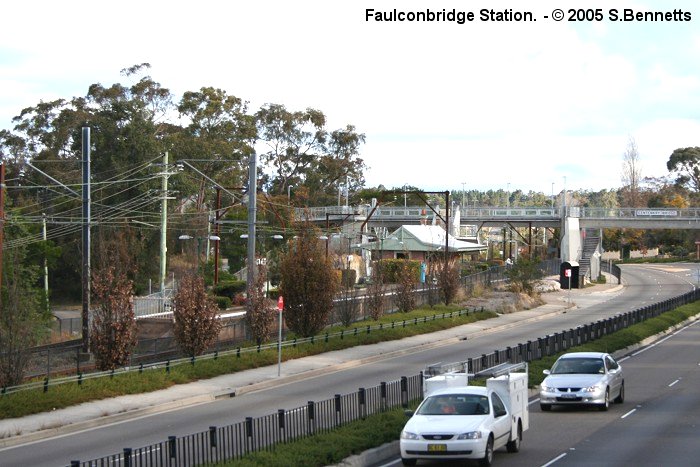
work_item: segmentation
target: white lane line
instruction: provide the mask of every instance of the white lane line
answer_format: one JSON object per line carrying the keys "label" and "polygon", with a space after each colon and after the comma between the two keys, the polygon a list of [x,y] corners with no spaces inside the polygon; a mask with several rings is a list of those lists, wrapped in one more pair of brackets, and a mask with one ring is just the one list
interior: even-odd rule
{"label": "white lane line", "polygon": [[621,419],[623,419],[627,417],[635,412],[636,412],[637,408],[633,409],[622,416],[621,415]]}
{"label": "white lane line", "polygon": [[[528,406],[536,403],[540,401],[540,398],[535,398],[537,399],[534,399],[528,403]],[[699,364],[700,366],[700,363]]]}
{"label": "white lane line", "polygon": [[553,464],[559,460],[563,458],[568,454],[566,453],[564,453],[559,456],[553,459],[547,463],[540,467],[547,467]]}
{"label": "white lane line", "polygon": [[623,357],[617,360],[619,362],[617,363],[623,362],[631,357],[632,356],[627,356]]}
{"label": "white lane line", "polygon": [[397,459],[385,464],[383,464],[380,466],[378,467],[386,467],[396,465],[401,465],[401,461]]}
{"label": "white lane line", "polygon": [[678,383],[680,380],[678,379],[668,385],[668,387],[671,387]]}

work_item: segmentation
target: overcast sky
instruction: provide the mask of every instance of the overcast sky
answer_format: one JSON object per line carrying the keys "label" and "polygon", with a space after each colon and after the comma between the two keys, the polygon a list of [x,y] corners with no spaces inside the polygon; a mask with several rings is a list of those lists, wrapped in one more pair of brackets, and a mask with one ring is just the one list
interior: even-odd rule
{"label": "overcast sky", "polygon": [[[308,1],[123,0],[119,2],[27,0],[3,3],[0,36],[0,128],[12,129],[11,117],[41,101],[85,95],[90,84],[128,83],[119,70],[144,62],[152,64],[150,75],[180,98],[183,92],[214,86],[250,102],[252,112],[265,103],[284,104],[289,110],[320,109],[328,116],[330,130],[352,124],[367,137],[361,156],[370,168],[366,175],[367,186],[408,184],[428,190],[461,189],[515,189],[558,192],[563,188],[596,190],[619,187],[623,154],[630,138],[635,138],[641,158],[643,176],[667,175],[666,162],[675,148],[700,145],[700,6],[686,0],[618,2],[508,0],[452,1]],[[394,22],[366,21],[366,10],[387,11],[475,12],[474,21]],[[691,13],[690,21],[610,21],[610,9],[625,10]],[[481,9],[532,11],[534,22],[485,22],[479,18]],[[601,9],[603,21],[566,22],[571,8]],[[564,10],[565,21],[553,21],[555,7]]]}

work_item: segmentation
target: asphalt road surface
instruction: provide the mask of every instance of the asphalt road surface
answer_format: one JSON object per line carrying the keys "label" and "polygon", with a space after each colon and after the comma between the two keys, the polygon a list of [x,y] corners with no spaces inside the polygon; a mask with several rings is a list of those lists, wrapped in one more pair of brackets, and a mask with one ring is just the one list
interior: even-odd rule
{"label": "asphalt road surface", "polygon": [[[399,378],[416,374],[431,363],[460,361],[502,348],[587,323],[679,295],[694,288],[688,267],[673,267],[623,266],[623,277],[626,287],[619,292],[611,293],[605,302],[533,322],[523,323],[498,332],[487,333],[465,341],[324,375],[314,378],[240,396],[140,418],[28,444],[0,450],[0,466],[46,466],[67,465],[73,459],[87,460],[121,452],[124,447],[136,448],[165,440],[170,435],[180,436],[207,430],[209,426],[222,426],[241,421],[246,417],[255,417],[302,406],[311,400],[321,400]],[[525,434],[523,451],[513,456],[498,452],[496,463],[504,465],[514,461],[521,465],[542,465],[564,454],[558,462],[580,462],[587,462],[585,445],[588,439],[605,440],[606,434],[599,431],[614,424],[641,426],[637,421],[653,420],[653,415],[641,409],[624,419],[619,418],[638,403],[645,404],[649,399],[639,400],[645,392],[638,387],[648,387],[650,379],[658,386],[676,365],[673,359],[667,357],[635,374],[634,359],[623,363],[626,372],[630,370],[627,401],[621,406],[615,405],[610,412],[581,412],[555,411],[550,414],[540,413],[537,405],[532,406],[530,430]],[[663,400],[662,417],[655,424],[666,423],[666,429],[672,428],[671,423],[675,418],[683,418],[697,400],[688,394],[676,403]],[[675,439],[670,432],[661,439],[670,444]],[[615,430],[614,443],[623,442]],[[678,367],[675,379],[684,376]],[[676,391],[684,387],[684,383],[676,383]],[[695,370],[700,359],[695,351]],[[692,354],[692,342],[685,347]],[[659,394],[648,396],[663,399]],[[656,443],[647,444],[647,450]],[[696,451],[700,460],[700,447]],[[685,417],[689,423],[693,417]]]}
{"label": "asphalt road surface", "polygon": [[[700,350],[700,324],[696,321],[649,347],[619,359],[625,374],[626,399],[623,404],[612,404],[608,412],[599,412],[597,408],[573,407],[554,408],[551,412],[541,412],[537,398],[530,402],[530,429],[525,432],[520,453],[510,454],[503,448],[496,452],[494,465],[501,467],[516,466],[700,466],[700,446],[697,441],[700,422]],[[376,465],[386,467],[402,465],[400,459],[396,457]],[[438,463],[421,461],[418,465],[438,465]],[[458,465],[455,461],[439,465]]]}

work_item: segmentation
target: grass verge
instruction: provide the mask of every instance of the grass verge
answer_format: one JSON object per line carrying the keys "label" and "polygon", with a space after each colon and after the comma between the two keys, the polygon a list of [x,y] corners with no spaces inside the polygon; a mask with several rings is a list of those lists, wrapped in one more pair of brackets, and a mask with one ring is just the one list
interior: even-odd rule
{"label": "grass verge", "polygon": [[[60,409],[85,402],[124,395],[143,393],[167,388],[171,386],[264,366],[277,364],[277,349],[242,353],[238,356],[232,355],[196,360],[194,364],[181,364],[173,367],[167,372],[163,367],[136,372],[117,374],[113,376],[84,380],[81,384],[69,383],[49,387],[47,393],[40,389],[22,391],[0,396],[0,419],[13,418]],[[471,313],[455,317],[421,322],[421,318],[460,310],[456,305],[431,307],[422,307],[407,313],[387,315],[376,321],[363,321],[361,326],[357,326],[358,332],[354,332],[355,326],[346,328],[335,326],[326,330],[330,333],[342,330],[348,331],[343,339],[330,339],[326,343],[322,336],[312,344],[308,343],[283,348],[282,359],[287,360],[358,346],[399,339],[415,335],[429,333],[495,317],[496,313],[488,311]],[[366,333],[366,326],[387,325],[384,329]],[[399,324],[391,328],[391,322],[400,323],[405,320],[410,324],[405,327]]]}
{"label": "grass verge", "polygon": [[255,466],[278,467],[308,467],[325,466],[335,464],[354,454],[358,454],[368,449],[396,440],[407,419],[403,409],[395,409],[378,414],[369,416],[365,419],[352,422],[330,432],[320,434],[289,443],[278,445],[272,450],[253,453],[239,460],[223,462],[215,465],[222,466],[251,467]]}

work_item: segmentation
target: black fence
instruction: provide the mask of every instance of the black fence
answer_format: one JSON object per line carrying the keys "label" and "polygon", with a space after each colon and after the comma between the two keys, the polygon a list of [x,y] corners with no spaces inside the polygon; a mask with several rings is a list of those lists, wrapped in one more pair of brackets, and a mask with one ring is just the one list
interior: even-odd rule
{"label": "black fence", "polygon": [[127,467],[138,466],[151,467],[192,466],[240,458],[253,452],[273,449],[276,445],[321,433],[328,432],[353,421],[363,419],[368,416],[399,407],[407,408],[411,402],[422,399],[422,374],[390,382],[383,382],[373,388],[361,388],[357,391],[318,402],[309,401],[306,405],[290,410],[280,410],[276,413],[257,418],[247,417],[244,421],[222,427],[212,426],[206,431],[180,437],[171,436],[163,442],[139,448],[126,448],[120,453],[88,461],[71,460],[70,467],[95,467],[100,466]]}
{"label": "black fence", "polygon": [[612,275],[617,279],[617,283],[621,285],[621,270],[619,266],[611,261],[601,261],[601,270]]}

